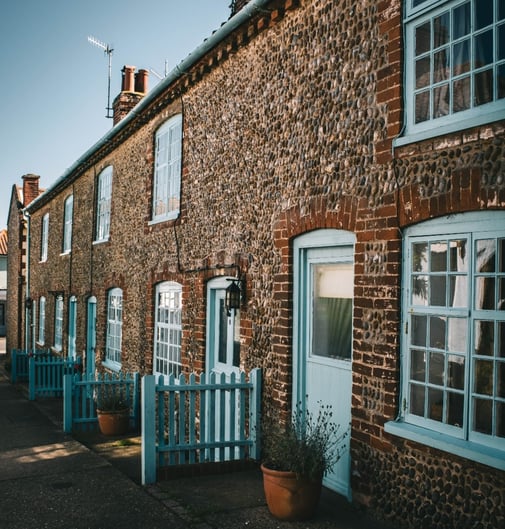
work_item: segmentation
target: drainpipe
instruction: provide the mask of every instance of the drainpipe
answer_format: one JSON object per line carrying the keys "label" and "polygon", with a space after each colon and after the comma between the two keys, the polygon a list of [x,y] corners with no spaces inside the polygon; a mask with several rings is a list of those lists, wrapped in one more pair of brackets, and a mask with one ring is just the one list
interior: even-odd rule
{"label": "drainpipe", "polygon": [[[32,303],[30,299],[30,257],[31,235],[31,218],[29,212],[25,209],[22,210],[23,219],[26,223],[26,277],[25,300],[25,346],[28,351],[31,344],[33,351],[35,348],[34,337],[31,331],[32,323],[31,319]],[[33,339],[33,343],[29,344],[31,336]]]}

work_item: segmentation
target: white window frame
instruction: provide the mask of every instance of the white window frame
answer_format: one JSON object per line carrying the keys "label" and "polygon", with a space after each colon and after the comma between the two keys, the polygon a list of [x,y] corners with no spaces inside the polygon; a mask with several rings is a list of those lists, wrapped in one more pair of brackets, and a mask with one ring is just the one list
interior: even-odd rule
{"label": "white window frame", "polygon": [[113,166],[108,166],[102,170],[98,177],[97,184],[96,222],[96,227],[95,242],[99,242],[108,241],[110,234],[111,204],[112,196],[112,190]]}
{"label": "white window frame", "polygon": [[123,291],[119,288],[113,288],[108,292],[107,307],[107,323],[106,342],[105,359],[104,366],[118,372],[121,368],[122,329],[123,313]]}
{"label": "white window frame", "polygon": [[153,223],[174,219],[178,217],[180,210],[181,173],[182,155],[182,115],[178,114],[169,119],[156,131],[155,140],[155,156],[153,186],[152,219]]}
{"label": "white window frame", "polygon": [[[403,136],[394,140],[396,146],[488,123],[499,120],[505,119],[505,99],[497,99],[497,72],[500,65],[505,71],[505,57],[499,60],[497,48],[498,34],[498,26],[505,24],[505,20],[497,21],[498,14],[495,15],[494,23],[487,28],[492,27],[495,35],[493,44],[495,51],[493,62],[494,80],[494,101],[475,106],[473,102],[474,75],[470,73],[471,93],[471,108],[441,116],[415,124],[415,84],[416,80],[415,71],[416,67],[415,50],[415,28],[448,12],[452,14],[453,10],[468,1],[471,2],[470,9],[472,16],[470,35],[470,58],[473,50],[473,36],[483,33],[480,29],[474,32],[474,4],[480,0],[427,0],[414,7],[414,0],[406,1],[404,25],[405,35],[405,88],[404,92],[406,116],[405,131]],[[449,39],[450,58],[454,57],[453,44],[457,44],[458,39]],[[458,74],[453,75],[449,64],[449,86],[453,78],[457,82]],[[434,48],[425,55],[434,57]],[[433,88],[438,84],[430,81],[429,86]],[[463,79],[469,72],[465,72],[458,78]],[[480,68],[471,68],[470,72],[475,72]],[[442,87],[443,81],[438,86]],[[498,6],[498,0],[494,3]]]}
{"label": "white window frame", "polygon": [[73,214],[73,195],[71,195],[65,200],[64,207],[64,215],[63,238],[63,249],[62,247],[63,254],[70,253],[72,245],[72,236]]}
{"label": "white window frame", "polygon": [[48,257],[48,247],[49,225],[49,213],[45,213],[42,218],[41,235],[41,249],[40,262],[46,262]]}
{"label": "white window frame", "polygon": [[46,299],[43,295],[39,299],[39,309],[38,332],[38,339],[37,343],[41,345],[45,345],[45,329],[46,307]]}
{"label": "white window frame", "polygon": [[[505,310],[483,310],[476,307],[476,281],[482,274],[474,270],[477,240],[490,239],[505,239],[505,211],[465,213],[451,216],[447,218],[428,220],[405,230],[402,300],[402,342],[401,399],[400,414],[396,421],[387,423],[385,431],[485,464],[505,470],[505,437],[496,435],[496,430],[489,434],[478,432],[473,423],[472,405],[484,396],[477,393],[475,365],[483,357],[473,350],[475,322],[491,321],[497,330],[499,325],[505,325]],[[417,273],[412,271],[414,264],[411,248],[414,243],[437,243],[449,240],[466,240],[465,251],[468,257],[465,271],[448,271],[445,279],[455,278],[454,295],[458,294],[458,301],[444,306],[428,301],[426,306],[415,299],[413,285]],[[432,317],[446,319],[447,340],[450,340],[449,317],[458,322],[458,337],[467,335],[464,349],[460,344],[456,347],[447,345],[446,355],[460,358],[464,365],[463,388],[449,384],[450,366],[446,363],[442,371],[437,371],[446,382],[433,382],[430,377],[428,356],[440,353],[438,346],[428,342],[420,345],[414,344],[413,330],[414,318],[426,316],[429,325]],[[446,416],[434,419],[430,417],[430,407],[425,405],[425,416],[417,412],[412,414],[410,388],[419,383],[420,387],[437,389],[444,388],[444,411],[449,393],[459,392],[463,397],[462,424],[450,424]],[[505,357],[496,356],[485,358],[495,365],[493,395],[488,398],[495,410],[505,409],[505,397],[498,394],[498,373],[505,373]],[[425,378],[417,379],[411,370],[411,353],[413,349],[424,350]],[[489,275],[495,282],[498,297],[498,286],[505,290],[505,273],[498,270]],[[429,281],[440,273],[430,270],[419,272]],[[463,279],[457,289],[457,276]],[[494,414],[494,429],[498,420]],[[446,273],[440,272],[442,278]]]}
{"label": "white window frame", "polygon": [[61,351],[63,343],[63,322],[64,306],[63,295],[57,295],[55,299],[54,332],[54,342],[53,346],[56,351]]}
{"label": "white window frame", "polygon": [[182,338],[182,285],[176,282],[171,281],[167,281],[156,285],[155,323],[154,334],[154,345],[153,374],[166,376],[173,374],[176,378],[181,374],[182,368],[181,356]]}

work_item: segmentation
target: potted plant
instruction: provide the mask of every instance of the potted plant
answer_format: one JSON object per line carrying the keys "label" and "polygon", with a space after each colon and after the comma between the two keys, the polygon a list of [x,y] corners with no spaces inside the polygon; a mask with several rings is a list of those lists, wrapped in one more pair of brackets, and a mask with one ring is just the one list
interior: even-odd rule
{"label": "potted plant", "polygon": [[262,435],[263,441],[263,462],[261,466],[265,495],[268,507],[272,515],[281,520],[304,520],[313,516],[319,501],[323,478],[334,466],[340,458],[343,440],[348,432],[341,433],[339,425],[332,421],[332,407],[318,402],[319,408],[317,414],[313,414],[299,403],[294,410],[290,421],[284,424],[275,417],[263,425]]}
{"label": "potted plant", "polygon": [[96,402],[97,410],[97,415],[99,427],[102,434],[111,436],[116,435],[122,435],[128,432],[129,428],[130,414],[130,403],[124,396],[124,391],[119,387],[115,385],[111,386],[105,386],[101,388]]}

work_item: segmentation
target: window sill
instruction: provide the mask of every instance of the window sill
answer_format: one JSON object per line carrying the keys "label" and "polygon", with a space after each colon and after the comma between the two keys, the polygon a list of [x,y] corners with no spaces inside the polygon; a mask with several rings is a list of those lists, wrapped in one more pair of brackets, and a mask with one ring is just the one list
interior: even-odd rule
{"label": "window sill", "polygon": [[118,362],[113,362],[109,360],[104,360],[106,361],[102,362],[102,365],[104,368],[114,372],[119,372],[121,369],[121,364],[117,363]]}
{"label": "window sill", "polygon": [[60,255],[60,256],[64,257],[62,256],[67,256],[71,254],[71,250],[69,250],[62,252]]}
{"label": "window sill", "polygon": [[396,422],[390,421],[385,424],[385,431],[390,434],[459,456],[500,470],[505,470],[505,451],[490,447],[474,442],[456,438],[424,428],[403,422]]}
{"label": "window sill", "polygon": [[93,245],[96,245],[108,242],[109,240],[108,236],[107,238],[102,239],[93,241]]}
{"label": "window sill", "polygon": [[160,224],[166,222],[175,221],[179,216],[179,211],[176,212],[168,216],[161,218],[153,219],[148,222],[148,226],[150,226]]}
{"label": "window sill", "polygon": [[441,126],[433,122],[428,129],[408,132],[403,136],[398,137],[393,140],[393,148],[399,147],[413,143],[435,138],[453,133],[461,132],[474,127],[490,125],[494,122],[504,120],[505,118],[505,110],[500,109],[490,112],[482,113],[481,115],[463,120],[455,121]]}

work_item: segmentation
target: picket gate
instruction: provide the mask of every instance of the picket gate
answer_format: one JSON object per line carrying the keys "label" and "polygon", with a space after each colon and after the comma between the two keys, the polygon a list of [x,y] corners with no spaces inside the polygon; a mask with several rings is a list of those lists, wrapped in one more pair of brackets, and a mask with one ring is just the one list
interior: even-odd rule
{"label": "picket gate", "polygon": [[61,397],[63,394],[63,382],[64,376],[68,374],[72,375],[80,371],[82,367],[80,358],[74,359],[72,358],[38,354],[29,357],[29,375],[28,379],[29,389],[29,400],[34,400],[38,397]]}
{"label": "picket gate", "polygon": [[50,349],[29,351],[20,349],[13,349],[11,352],[11,383],[22,382],[26,382],[29,377],[29,358],[33,356],[39,357],[52,355]]}
{"label": "picket gate", "polygon": [[176,379],[172,376],[167,377],[143,376],[141,385],[142,419],[142,484],[155,483],[157,469],[164,466],[251,459],[259,460],[259,436],[261,389],[261,369],[253,369],[247,381],[245,373],[227,375],[214,373],[197,375],[193,373],[186,379],[183,374]]}
{"label": "picket gate", "polygon": [[64,377],[63,406],[63,428],[65,433],[70,433],[77,430],[84,431],[97,429],[98,421],[96,410],[96,403],[104,395],[118,390],[126,400],[131,403],[130,412],[130,427],[135,431],[138,427],[139,395],[139,374],[120,373],[116,374],[103,373],[97,374],[95,378],[83,378],[79,375],[73,376],[69,374]]}

